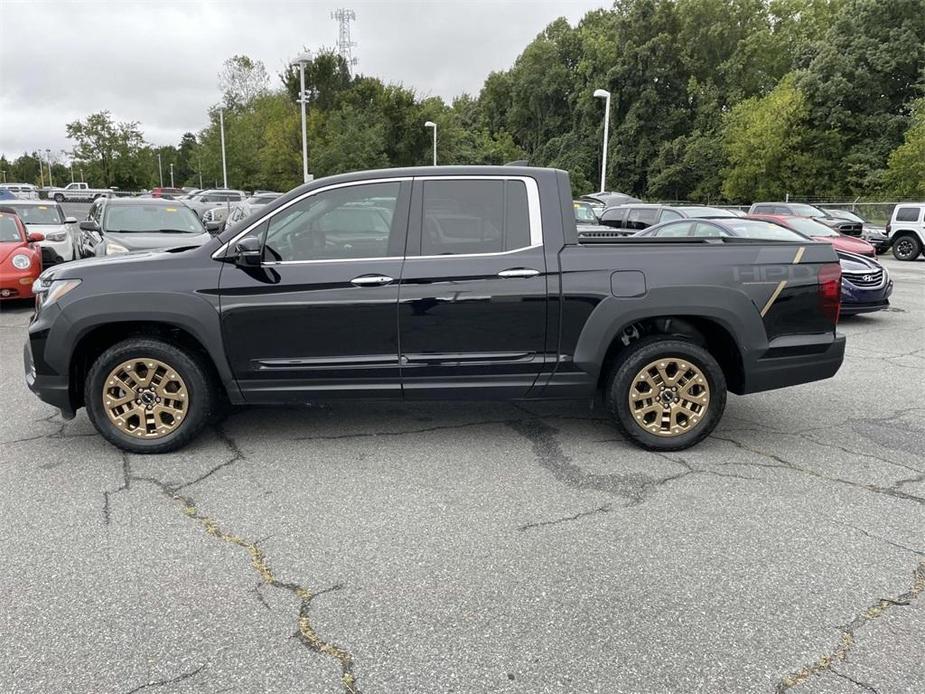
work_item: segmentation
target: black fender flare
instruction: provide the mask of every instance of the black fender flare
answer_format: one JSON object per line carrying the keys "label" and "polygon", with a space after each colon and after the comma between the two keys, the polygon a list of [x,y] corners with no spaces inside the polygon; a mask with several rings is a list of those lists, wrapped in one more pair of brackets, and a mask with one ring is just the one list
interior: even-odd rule
{"label": "black fender flare", "polygon": [[237,395],[237,386],[225,354],[219,313],[209,300],[200,295],[165,292],[133,292],[92,295],[69,304],[66,311],[55,322],[46,341],[45,361],[60,374],[67,374],[78,343],[93,330],[103,326],[121,323],[158,323],[182,329],[200,343],[212,361],[223,384],[231,396]]}
{"label": "black fender flare", "polygon": [[644,296],[636,298],[605,297],[592,311],[581,332],[572,358],[576,366],[596,379],[600,374],[610,345],[625,327],[643,320],[661,317],[688,317],[709,319],[722,326],[732,337],[738,347],[743,364],[747,365],[755,355],[765,352],[768,345],[765,327],[757,308],[751,299],[743,292],[728,288],[708,286],[695,287],[671,287],[650,289]]}

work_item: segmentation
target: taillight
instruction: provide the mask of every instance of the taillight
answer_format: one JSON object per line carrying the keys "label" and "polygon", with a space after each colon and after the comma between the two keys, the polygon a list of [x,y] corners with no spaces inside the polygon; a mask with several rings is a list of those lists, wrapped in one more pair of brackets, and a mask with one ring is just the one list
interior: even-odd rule
{"label": "taillight", "polygon": [[818,277],[818,291],[820,306],[820,311],[833,325],[837,325],[840,311],[841,293],[841,267],[837,262],[821,265]]}

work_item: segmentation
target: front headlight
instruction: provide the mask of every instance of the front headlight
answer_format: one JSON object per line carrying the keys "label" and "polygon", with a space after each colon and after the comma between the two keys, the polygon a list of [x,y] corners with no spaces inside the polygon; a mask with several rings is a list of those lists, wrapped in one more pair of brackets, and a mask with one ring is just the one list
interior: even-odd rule
{"label": "front headlight", "polygon": [[45,234],[45,240],[52,242],[61,242],[67,239],[67,232],[61,231],[62,232],[57,232]]}
{"label": "front headlight", "polygon": [[14,267],[21,270],[25,270],[30,267],[32,262],[30,256],[23,254],[17,254],[12,256],[12,263]]}
{"label": "front headlight", "polygon": [[66,294],[75,288],[81,283],[80,279],[51,280],[40,278],[32,284],[32,291],[36,298],[36,308],[49,305],[57,301]]}
{"label": "front headlight", "polygon": [[115,242],[110,241],[106,243],[105,255],[110,256],[112,255],[125,254],[130,252],[129,249],[122,245]]}

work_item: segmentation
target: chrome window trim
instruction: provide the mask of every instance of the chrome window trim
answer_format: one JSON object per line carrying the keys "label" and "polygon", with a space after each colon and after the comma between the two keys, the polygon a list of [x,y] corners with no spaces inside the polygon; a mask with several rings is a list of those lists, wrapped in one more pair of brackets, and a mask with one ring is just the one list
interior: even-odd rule
{"label": "chrome window trim", "polygon": [[[293,205],[309,197],[334,189],[374,184],[411,181],[413,177],[405,176],[399,177],[381,178],[346,182],[333,184],[309,191],[293,199],[266,215],[260,217],[251,224],[228,241],[224,243],[211,255],[211,259],[220,259],[230,245],[234,244],[264,222]],[[290,264],[320,262],[330,262],[340,260],[371,260],[377,258],[358,258],[356,259],[335,259],[313,260],[279,261],[272,263],[261,263],[261,265]]]}
{"label": "chrome window trim", "polygon": [[424,256],[408,256],[407,259],[420,258],[441,258],[490,256],[503,255],[543,246],[543,234],[539,194],[537,180],[529,176],[499,174],[467,175],[463,174],[442,176],[438,175],[428,176],[414,176],[414,181],[473,180],[495,180],[508,181],[513,180],[522,181],[525,185],[527,194],[530,231],[530,245],[508,251],[467,254]]}
{"label": "chrome window trim", "polygon": [[340,258],[262,262],[260,266],[290,265],[339,262],[351,262],[385,260],[443,259],[502,256],[543,247],[543,234],[538,184],[534,178],[527,176],[493,174],[488,175],[407,176],[353,181],[335,184],[309,191],[274,210],[269,214],[261,217],[220,247],[211,255],[211,259],[220,259],[230,246],[272,217],[294,204],[319,193],[340,188],[382,183],[416,181],[469,180],[520,180],[526,185],[531,245],[505,251],[467,254],[418,256],[383,256],[359,258]]}

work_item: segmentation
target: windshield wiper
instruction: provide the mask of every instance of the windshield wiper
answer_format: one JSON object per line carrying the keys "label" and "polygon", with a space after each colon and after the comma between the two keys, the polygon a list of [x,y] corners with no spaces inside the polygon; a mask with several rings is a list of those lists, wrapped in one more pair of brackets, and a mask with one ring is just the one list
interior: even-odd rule
{"label": "windshield wiper", "polygon": [[180,234],[197,233],[193,230],[169,229],[159,229],[158,232],[163,233],[173,233]]}

